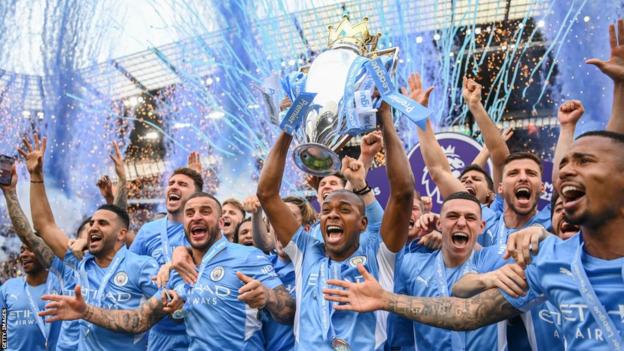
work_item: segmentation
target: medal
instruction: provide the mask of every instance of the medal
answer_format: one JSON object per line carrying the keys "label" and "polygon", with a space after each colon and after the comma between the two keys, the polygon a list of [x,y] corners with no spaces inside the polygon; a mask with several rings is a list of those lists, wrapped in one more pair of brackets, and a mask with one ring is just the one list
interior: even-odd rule
{"label": "medal", "polygon": [[332,341],[331,345],[333,350],[336,351],[350,351],[350,347],[347,341],[343,339],[338,338],[334,338]]}

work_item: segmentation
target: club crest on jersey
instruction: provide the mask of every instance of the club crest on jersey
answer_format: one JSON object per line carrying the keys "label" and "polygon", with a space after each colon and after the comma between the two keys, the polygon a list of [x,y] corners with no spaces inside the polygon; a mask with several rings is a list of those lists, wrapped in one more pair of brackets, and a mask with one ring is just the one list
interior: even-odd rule
{"label": "club crest on jersey", "polygon": [[210,274],[210,279],[213,281],[218,281],[222,279],[224,275],[224,268],[220,266],[218,266],[213,269]]}
{"label": "club crest on jersey", "polygon": [[357,267],[358,264],[366,265],[367,260],[366,256],[356,256],[352,258],[351,258],[349,262],[352,267]]}
{"label": "club crest on jersey", "polygon": [[124,272],[120,272],[115,275],[114,280],[115,285],[120,286],[124,286],[127,284],[128,280],[128,275]]}

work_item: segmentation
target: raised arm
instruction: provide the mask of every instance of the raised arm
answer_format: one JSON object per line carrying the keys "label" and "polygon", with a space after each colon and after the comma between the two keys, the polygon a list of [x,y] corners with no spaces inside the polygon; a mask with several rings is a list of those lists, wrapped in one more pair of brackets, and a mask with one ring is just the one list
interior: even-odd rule
{"label": "raised arm", "polygon": [[[586,63],[595,65],[605,74],[613,80],[614,84],[614,94],[612,112],[607,126],[607,130],[620,133],[624,133],[624,21],[620,18],[617,22],[617,30],[615,25],[611,24],[609,27],[609,34],[611,53],[610,57],[608,61],[604,61],[594,58],[586,61]],[[616,29],[618,34],[616,36]]]}
{"label": "raised arm", "polygon": [[390,106],[383,103],[378,112],[382,127],[383,138],[385,143],[386,157],[386,167],[390,190],[389,198],[384,213],[381,225],[380,233],[382,238],[388,249],[394,252],[398,252],[404,247],[407,237],[413,199],[414,180],[410,165],[402,143],[397,133],[393,123],[392,112]]}
{"label": "raised arm", "polygon": [[472,330],[519,315],[520,311],[513,307],[503,296],[498,289],[491,289],[468,299],[463,299],[452,297],[422,298],[395,294],[384,290],[369,272],[360,264],[358,268],[364,277],[363,283],[354,283],[338,280],[328,280],[328,284],[337,286],[343,289],[324,289],[324,296],[327,300],[340,303],[334,306],[336,310],[350,310],[360,312],[383,310],[395,313],[405,318],[436,327],[453,330]]}
{"label": "raised arm", "polygon": [[18,149],[18,152],[24,157],[30,177],[30,203],[34,229],[35,229],[57,257],[63,259],[68,248],[69,237],[60,229],[56,223],[49,203],[44,184],[43,163],[47,140],[45,137],[39,142],[39,136],[34,134],[34,143],[32,146],[27,138],[24,139],[24,149]]}
{"label": "raised arm", "polygon": [[278,138],[266,159],[262,169],[258,183],[257,194],[260,203],[275,231],[277,239],[286,247],[298,229],[299,226],[294,216],[281,198],[279,192],[283,176],[288,149],[292,140],[292,136],[282,132]]}
{"label": "raised arm", "polygon": [[558,180],[559,164],[562,159],[571,147],[574,141],[574,136],[576,125],[578,121],[584,113],[584,108],[582,104],[579,100],[570,100],[563,103],[558,110],[558,116],[560,131],[554,154],[553,165],[553,173],[551,179],[555,182]]}
{"label": "raised arm", "polygon": [[[51,322],[62,320],[72,320],[83,319],[99,326],[113,331],[130,333],[135,334],[145,332],[153,325],[162,319],[167,313],[171,313],[182,306],[182,301],[174,290],[166,290],[173,299],[165,304],[161,300],[154,296],[143,303],[137,308],[132,310],[119,310],[99,308],[92,305],[87,304],[81,294],[81,289],[79,285],[75,288],[75,296],[49,295],[45,295],[41,298],[46,301],[50,301],[46,306],[46,310],[38,314],[47,317],[46,321]],[[167,301],[166,296],[162,296],[163,300]]]}
{"label": "raised arm", "polygon": [[125,168],[125,164],[118,145],[116,142],[112,142],[114,153],[110,157],[113,162],[115,166],[115,170],[118,180],[116,191],[114,197],[113,204],[127,211],[128,203],[128,190],[126,174]]}
{"label": "raised arm", "polygon": [[2,190],[6,201],[8,213],[15,231],[20,239],[20,241],[30,248],[30,250],[34,252],[37,258],[45,267],[50,267],[54,254],[41,238],[35,235],[20,205],[16,191],[17,177],[16,168],[13,164],[11,184],[7,186],[2,186]]}
{"label": "raised arm", "polygon": [[[481,168],[485,169],[487,165],[487,162],[490,157],[490,153],[486,145],[484,145],[479,153],[471,163],[471,164],[480,166]],[[507,143],[512,136],[513,136],[514,132],[512,128],[506,128],[502,133],[503,140]]]}
{"label": "raised arm", "polygon": [[250,196],[244,201],[243,206],[245,211],[252,214],[252,230],[254,246],[258,248],[266,254],[270,253],[274,249],[275,245],[273,235],[269,233],[262,217],[262,209],[259,201],[256,196]]}
{"label": "raised arm", "polygon": [[482,87],[473,80],[464,77],[462,93],[467,105],[480,129],[486,146],[490,154],[493,166],[493,178],[494,184],[499,184],[502,180],[502,170],[506,159],[510,152],[506,143],[495,124],[490,118],[481,102],[481,93]]}
{"label": "raised arm", "polygon": [[[450,166],[446,157],[442,149],[435,136],[430,120],[427,120],[425,129],[416,128],[419,140],[421,152],[426,166],[433,180],[436,184],[443,198],[453,193],[460,191],[465,191],[463,184],[452,174]],[[427,107],[429,96],[433,88],[423,90],[421,79],[418,74],[411,74],[408,81],[410,87],[409,91],[404,88],[401,89],[403,94]]]}

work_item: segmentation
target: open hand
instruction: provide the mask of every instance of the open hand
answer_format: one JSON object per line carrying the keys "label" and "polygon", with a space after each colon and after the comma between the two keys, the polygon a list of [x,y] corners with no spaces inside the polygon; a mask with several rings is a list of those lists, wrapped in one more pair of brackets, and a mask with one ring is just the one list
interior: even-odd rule
{"label": "open hand", "polygon": [[40,298],[45,301],[51,301],[45,306],[45,310],[39,313],[39,316],[48,317],[44,320],[49,323],[61,320],[75,320],[84,318],[85,313],[87,308],[87,304],[81,294],[81,289],[80,285],[76,285],[75,290],[75,296],[51,295],[44,295]]}
{"label": "open hand", "polygon": [[400,89],[402,94],[414,100],[427,108],[429,101],[430,95],[435,87],[429,87],[426,91],[423,87],[421,78],[418,73],[412,73],[408,78],[409,90],[403,87]]}
{"label": "open hand", "polygon": [[[43,174],[43,159],[47,143],[47,138],[43,137],[40,142],[39,136],[35,133],[33,135],[33,143],[32,145],[27,137],[23,139],[24,148],[22,149],[18,148],[17,150],[21,156],[25,159],[26,163],[27,169],[31,176],[31,181],[32,180],[42,180]],[[36,179],[32,179],[33,178],[38,178]]]}
{"label": "open hand", "polygon": [[329,301],[339,303],[334,305],[335,310],[349,310],[359,312],[368,312],[382,309],[384,306],[384,297],[385,291],[373,276],[366,270],[362,264],[358,264],[358,271],[362,274],[364,281],[360,283],[354,283],[347,281],[330,279],[326,284],[338,287],[342,289],[331,289],[329,288],[323,289],[324,298]]}
{"label": "open hand", "polygon": [[615,83],[624,83],[624,20],[620,18],[617,22],[617,36],[616,33],[616,26],[612,24],[609,27],[609,37],[611,52],[609,60],[605,61],[596,58],[588,59],[585,63],[594,65],[600,69],[605,74],[611,78]]}

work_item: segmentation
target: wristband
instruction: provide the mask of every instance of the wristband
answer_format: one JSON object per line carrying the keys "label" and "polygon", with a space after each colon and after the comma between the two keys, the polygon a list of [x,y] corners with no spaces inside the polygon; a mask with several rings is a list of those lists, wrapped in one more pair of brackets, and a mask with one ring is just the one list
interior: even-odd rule
{"label": "wristband", "polygon": [[34,183],[41,184],[45,182],[42,180],[36,181],[38,180],[32,180],[29,182]]}
{"label": "wristband", "polygon": [[366,185],[364,188],[357,190],[356,191],[354,188],[353,193],[360,196],[367,194],[372,191],[371,187],[366,183]]}

